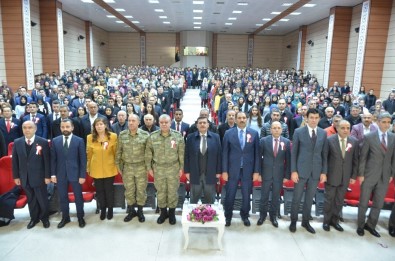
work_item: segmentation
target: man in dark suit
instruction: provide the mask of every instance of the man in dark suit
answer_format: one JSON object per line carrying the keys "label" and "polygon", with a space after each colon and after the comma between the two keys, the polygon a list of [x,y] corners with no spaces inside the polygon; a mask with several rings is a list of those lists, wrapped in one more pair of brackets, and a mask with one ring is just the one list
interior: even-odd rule
{"label": "man in dark suit", "polygon": [[[361,191],[358,209],[358,224],[357,233],[360,237],[364,235],[364,229],[370,232],[373,236],[380,237],[380,234],[375,230],[378,220],[381,208],[383,207],[385,196],[388,188],[388,184],[392,181],[394,175],[395,159],[394,155],[395,145],[395,136],[388,131],[390,127],[391,119],[391,115],[386,112],[380,114],[378,117],[378,130],[365,135],[364,141],[360,152],[358,178],[361,184]],[[372,203],[366,224],[365,222],[368,205],[371,195],[373,195]]]}
{"label": "man in dark suit", "polygon": [[240,212],[242,220],[245,226],[250,226],[249,216],[250,206],[250,196],[252,188],[252,181],[258,179],[259,175],[260,162],[259,153],[259,134],[253,129],[246,127],[247,117],[245,112],[237,112],[236,119],[237,128],[229,129],[225,134],[222,146],[223,146],[222,165],[223,171],[222,176],[225,181],[227,181],[226,188],[225,210],[226,226],[230,226],[233,213],[234,202],[239,181],[241,181],[242,199],[242,206]]}
{"label": "man in dark suit", "polygon": [[79,90],[78,93],[78,98],[76,98],[73,100],[71,105],[76,109],[78,109],[80,107],[84,107],[85,105],[85,94],[83,90]]}
{"label": "man in dark suit", "polygon": [[325,117],[324,117],[319,121],[318,126],[319,127],[323,129],[325,129],[331,126],[332,126],[333,120],[334,110],[335,109],[331,107],[327,107],[325,110]]}
{"label": "man in dark suit", "polygon": [[5,139],[1,131],[0,134],[0,158],[7,155],[7,149]]}
{"label": "man in dark suit", "polygon": [[181,133],[185,140],[186,139],[188,135],[190,125],[182,121],[183,117],[183,113],[182,109],[179,108],[175,110],[174,117],[174,121],[172,121],[171,126],[170,128],[177,131]]}
{"label": "man in dark suit", "polygon": [[117,122],[113,123],[111,127],[112,131],[118,135],[119,137],[120,132],[128,129],[127,114],[125,111],[121,110],[119,110],[117,114]]}
{"label": "man in dark suit", "polygon": [[327,181],[325,185],[325,192],[324,215],[323,229],[326,231],[330,231],[330,226],[332,226],[339,231],[343,231],[343,228],[339,224],[339,215],[342,209],[344,201],[344,197],[349,183],[354,183],[357,175],[359,151],[358,141],[354,137],[349,137],[351,124],[345,120],[341,120],[338,125],[337,130],[337,134],[333,135],[328,138],[328,164]]}
{"label": "man in dark suit", "polygon": [[87,105],[88,107],[89,113],[85,115],[81,118],[81,122],[82,138],[84,139],[85,145],[86,143],[86,139],[89,134],[91,134],[92,130],[92,126],[95,119],[98,118],[105,118],[106,120],[106,117],[98,113],[98,106],[95,102],[91,102]]}
{"label": "man in dark suit", "polygon": [[189,134],[186,143],[184,161],[184,172],[188,180],[190,180],[191,186],[191,203],[196,204],[201,197],[203,191],[204,199],[202,203],[213,204],[216,191],[215,187],[217,180],[220,176],[222,171],[221,166],[222,162],[221,145],[218,134],[208,131],[208,119],[204,117],[199,117],[197,120],[198,130],[200,131]]}
{"label": "man in dark suit", "polygon": [[30,114],[27,115],[23,117],[23,122],[28,121],[32,121],[37,126],[35,134],[36,135],[45,139],[49,138],[48,137],[48,134],[47,121],[44,115],[37,113],[38,109],[38,104],[35,102],[30,102],[29,107]]}
{"label": "man in dark suit", "polygon": [[4,118],[0,118],[0,130],[4,136],[5,142],[6,147],[8,147],[9,143],[13,142],[16,139],[22,136],[21,128],[21,124],[19,120],[15,118],[12,117],[12,111],[11,106],[7,105],[3,107],[3,114]]}
{"label": "man in dark suit", "polygon": [[296,223],[298,219],[298,213],[299,207],[303,194],[305,186],[306,186],[305,196],[303,206],[302,226],[309,232],[314,234],[315,230],[311,226],[309,222],[313,200],[317,188],[318,182],[326,182],[327,164],[327,150],[328,152],[327,136],[325,131],[317,126],[320,118],[319,113],[317,109],[309,109],[307,112],[307,126],[297,129],[294,134],[293,145],[291,156],[291,180],[295,183],[295,187],[293,195],[291,210],[291,223],[289,228],[291,232],[296,232]]}
{"label": "man in dark suit", "polygon": [[228,110],[226,114],[226,122],[223,123],[218,126],[218,130],[217,130],[220,137],[221,143],[222,143],[225,132],[229,129],[236,127],[235,121],[235,117],[236,113],[234,110]]}
{"label": "man in dark suit", "polygon": [[73,134],[76,136],[83,138],[83,136],[81,128],[79,121],[75,119],[72,119],[68,116],[70,115],[69,111],[69,107],[66,105],[61,105],[59,110],[60,114],[60,116],[57,120],[53,121],[51,129],[52,133],[51,132],[51,137],[54,138],[59,136],[62,135],[61,127],[60,127],[62,119],[63,120],[69,119],[72,121],[73,125]]}
{"label": "man in dark suit", "polygon": [[[206,117],[208,120],[210,113],[208,109],[204,108],[200,110],[199,117]],[[213,122],[209,121],[209,125],[208,130],[215,133],[217,132],[217,128],[215,124]],[[198,129],[196,123],[196,121],[194,124],[190,125],[189,132],[190,133],[192,133],[198,131]]]}
{"label": "man in dark suit", "polygon": [[52,111],[51,113],[47,115],[47,119],[48,133],[48,138],[53,138],[52,133],[52,125],[54,121],[60,118],[60,111],[59,113],[60,106],[59,101],[55,100],[52,104]]}
{"label": "man in dark suit", "polygon": [[12,165],[13,177],[16,185],[21,185],[26,193],[28,199],[28,203],[31,220],[27,226],[28,230],[32,228],[41,220],[45,229],[50,226],[48,215],[48,197],[46,184],[50,184],[50,169],[49,146],[47,140],[35,135],[37,128],[34,122],[27,120],[22,124],[22,128],[24,136],[15,140],[14,143],[12,157]]}
{"label": "man in dark suit", "polygon": [[57,228],[61,228],[70,222],[69,209],[68,188],[70,183],[74,193],[79,226],[82,228],[85,226],[82,190],[82,185],[85,181],[86,173],[86,155],[85,146],[83,139],[72,134],[73,130],[73,123],[71,119],[62,119],[60,126],[63,135],[57,137],[53,139],[51,149],[51,178],[52,182],[57,183],[62,214],[62,218]]}
{"label": "man in dark suit", "polygon": [[276,219],[276,215],[278,212],[280,205],[280,195],[283,179],[290,179],[290,171],[291,151],[290,142],[288,139],[281,136],[283,130],[282,125],[278,120],[271,123],[271,135],[261,138],[260,143],[260,150],[262,159],[261,170],[261,179],[262,183],[261,192],[260,215],[257,225],[262,225],[266,218],[268,210],[268,204],[270,192],[272,190],[272,195],[271,206],[269,211],[270,221],[274,227],[278,227],[278,223]]}

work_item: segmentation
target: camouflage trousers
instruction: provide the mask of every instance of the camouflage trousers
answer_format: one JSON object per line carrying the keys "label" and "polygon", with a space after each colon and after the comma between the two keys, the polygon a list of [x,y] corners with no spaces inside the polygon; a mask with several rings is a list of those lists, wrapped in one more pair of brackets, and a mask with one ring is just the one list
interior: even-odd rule
{"label": "camouflage trousers", "polygon": [[171,167],[162,168],[158,166],[158,167],[154,169],[154,184],[157,191],[157,200],[159,208],[176,208],[178,201],[179,176],[179,170]]}
{"label": "camouflage trousers", "polygon": [[147,197],[146,190],[148,181],[146,169],[144,163],[140,164],[131,164],[125,163],[122,174],[123,181],[125,188],[125,197],[128,205],[133,205],[137,202],[137,205],[144,206],[146,202]]}

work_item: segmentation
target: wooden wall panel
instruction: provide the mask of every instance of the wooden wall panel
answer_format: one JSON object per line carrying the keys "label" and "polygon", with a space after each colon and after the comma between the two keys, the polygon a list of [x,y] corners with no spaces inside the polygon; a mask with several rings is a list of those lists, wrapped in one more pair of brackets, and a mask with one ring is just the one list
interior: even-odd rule
{"label": "wooden wall panel", "polygon": [[380,83],[382,82],[383,71],[385,55],[388,38],[387,36],[391,17],[392,5],[392,0],[375,0],[371,2],[371,9],[369,19],[368,29],[366,42],[364,63],[362,77],[362,84],[368,89],[374,89],[377,96],[381,93],[381,87]]}
{"label": "wooden wall panel", "polygon": [[389,92],[395,87],[395,1],[393,1],[392,9],[391,13],[391,17],[388,34],[387,43],[384,62],[383,72],[381,84],[381,90],[380,97],[384,98],[388,97]]}
{"label": "wooden wall panel", "polygon": [[149,65],[165,66],[169,66],[175,62],[175,55],[176,37],[176,33],[146,33],[146,64]]}
{"label": "wooden wall panel", "polygon": [[2,28],[3,32],[4,59],[8,85],[11,86],[14,91],[21,85],[26,85],[26,74],[24,52],[24,47],[22,19],[22,1],[1,1]]}
{"label": "wooden wall panel", "polygon": [[344,82],[345,78],[347,63],[347,59],[349,40],[351,22],[352,22],[352,7],[336,7],[331,9],[331,13],[334,13],[335,17],[333,32],[332,43],[331,59],[330,63],[329,80],[328,84],[331,86],[335,81],[340,82]]}
{"label": "wooden wall panel", "polygon": [[328,32],[328,27],[329,17],[322,20],[307,26],[306,42],[310,40],[314,41],[314,46],[311,46],[305,43],[306,44],[304,60],[304,72],[309,72],[316,77],[319,83],[323,83],[323,75],[324,71],[325,57],[327,41],[326,37]]}
{"label": "wooden wall panel", "polygon": [[[85,27],[85,23],[84,21],[69,14],[63,11],[63,26],[67,33],[64,37],[65,63],[65,70],[72,70],[85,68],[87,67],[86,52],[86,46]],[[79,35],[84,36],[84,39],[78,40]]]}
{"label": "wooden wall panel", "polygon": [[0,6],[0,81],[2,80],[6,80],[6,70],[4,52],[3,34],[2,18],[1,3]]}
{"label": "wooden wall panel", "polygon": [[[246,67],[247,63],[248,35],[237,35],[221,34],[217,34],[217,67],[229,66],[230,67],[242,66]],[[256,47],[256,41],[255,44]]]}
{"label": "wooden wall panel", "polygon": [[283,43],[283,36],[260,36],[256,35],[255,37],[254,44],[253,67],[260,67],[269,68],[273,71],[282,67],[282,51],[287,48]]}
{"label": "wooden wall panel", "polygon": [[[278,68],[288,69],[295,68],[296,70],[297,65],[298,47],[299,29],[294,31],[287,34],[282,37],[283,39],[282,44],[280,47],[282,50],[282,62],[280,67]],[[290,48],[286,48],[289,44]]]}
{"label": "wooden wall panel", "polygon": [[58,45],[57,16],[56,1],[39,0],[40,12],[40,21],[41,37],[42,59],[42,71],[51,73],[54,72],[59,73],[59,60]]}
{"label": "wooden wall panel", "polygon": [[[92,38],[93,42],[93,52],[94,60],[94,66],[99,66],[104,67],[109,64],[109,33],[106,31],[96,26],[92,26],[93,34]],[[104,45],[100,44],[104,42]]]}
{"label": "wooden wall panel", "polygon": [[128,65],[140,65],[140,48],[139,33],[123,33],[109,32],[109,64],[111,67],[115,67],[119,66],[123,64]]}

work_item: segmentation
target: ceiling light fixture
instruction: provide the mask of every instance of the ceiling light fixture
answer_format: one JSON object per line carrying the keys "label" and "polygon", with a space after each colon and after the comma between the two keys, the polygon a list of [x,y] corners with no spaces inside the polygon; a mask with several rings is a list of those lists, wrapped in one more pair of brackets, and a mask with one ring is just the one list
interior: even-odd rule
{"label": "ceiling light fixture", "polygon": [[197,5],[201,5],[204,4],[204,1],[193,1],[193,4]]}
{"label": "ceiling light fixture", "polygon": [[154,9],[155,12],[164,12],[164,10],[162,9]]}
{"label": "ceiling light fixture", "polygon": [[113,15],[107,15],[108,18],[117,18]]}
{"label": "ceiling light fixture", "polygon": [[199,22],[193,22],[193,24],[197,25],[201,25],[203,23]]}
{"label": "ceiling light fixture", "polygon": [[237,20],[237,18],[235,17],[232,17],[228,18],[228,20]]}
{"label": "ceiling light fixture", "polygon": [[271,12],[271,14],[277,15],[281,13],[282,12],[273,11],[275,12]]}
{"label": "ceiling light fixture", "polygon": [[192,28],[197,29],[201,29],[201,27],[199,26],[195,26]]}
{"label": "ceiling light fixture", "polygon": [[289,7],[287,6],[291,6],[294,4],[290,3],[283,3],[282,6]]}
{"label": "ceiling light fixture", "polygon": [[232,25],[234,23],[225,23],[225,25]]}
{"label": "ceiling light fixture", "polygon": [[125,12],[125,9],[121,8],[116,8],[115,10],[119,12]]}
{"label": "ceiling light fixture", "polygon": [[193,13],[203,13],[203,10],[193,10]]}
{"label": "ceiling light fixture", "polygon": [[285,22],[289,21],[289,19],[280,19],[279,21]]}
{"label": "ceiling light fixture", "polygon": [[246,6],[249,4],[246,2],[238,2],[237,5],[242,6]]}
{"label": "ceiling light fixture", "polygon": [[152,4],[157,4],[160,2],[157,0],[149,0],[148,2]]}
{"label": "ceiling light fixture", "polygon": [[132,21],[133,24],[139,24],[141,22],[137,21]]}
{"label": "ceiling light fixture", "polygon": [[266,21],[270,21],[272,19],[270,18],[264,18],[261,20]]}
{"label": "ceiling light fixture", "polygon": [[170,22],[168,21],[163,21],[163,24],[170,24]]}
{"label": "ceiling light fixture", "polygon": [[117,20],[119,21],[116,21],[116,23],[120,23],[121,24],[125,22],[121,21]]}
{"label": "ceiling light fixture", "polygon": [[259,26],[263,26],[263,24],[256,24],[256,26],[261,27]]}
{"label": "ceiling light fixture", "polygon": [[127,15],[128,16],[124,16],[124,17],[129,19],[132,18],[133,18],[133,16]]}
{"label": "ceiling light fixture", "polygon": [[159,16],[160,19],[167,19],[169,17],[165,16]]}
{"label": "ceiling light fixture", "polygon": [[302,7],[308,7],[309,8],[314,7],[317,5],[315,4],[306,4]]}
{"label": "ceiling light fixture", "polygon": [[84,3],[93,3],[93,1],[91,0],[80,0]]}
{"label": "ceiling light fixture", "polygon": [[243,13],[241,12],[243,11],[235,10],[233,11],[232,12],[232,13],[237,14]]}
{"label": "ceiling light fixture", "polygon": [[203,18],[201,17],[193,17],[193,19],[197,20],[201,20]]}
{"label": "ceiling light fixture", "polygon": [[300,12],[294,12],[290,13],[290,15],[295,15],[293,16],[299,15],[302,13]]}

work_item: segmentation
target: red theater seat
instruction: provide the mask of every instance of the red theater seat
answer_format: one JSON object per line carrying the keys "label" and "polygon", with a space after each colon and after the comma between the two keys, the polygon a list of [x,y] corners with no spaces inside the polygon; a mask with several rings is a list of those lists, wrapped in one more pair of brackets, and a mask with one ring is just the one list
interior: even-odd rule
{"label": "red theater seat", "polygon": [[[14,188],[15,184],[12,173],[12,157],[10,156],[5,156],[0,159],[0,194],[3,194],[9,191],[13,188]],[[24,208],[27,203],[27,197],[22,189],[22,192],[17,201],[15,205],[15,208]]]}
{"label": "red theater seat", "polygon": [[[95,189],[93,186],[93,178],[86,174],[86,179],[83,185],[82,184],[82,189],[83,201],[86,202],[90,202],[94,199]],[[68,190],[69,193],[68,194],[69,202],[73,203],[75,202],[75,198],[71,185],[69,185]]]}
{"label": "red theater seat", "polygon": [[8,145],[8,154],[9,156],[13,154],[12,153],[14,142],[10,142]]}

